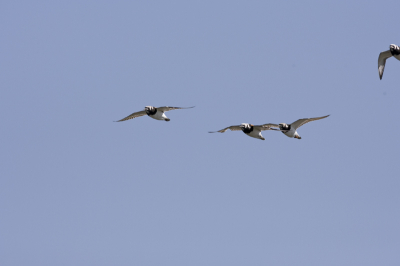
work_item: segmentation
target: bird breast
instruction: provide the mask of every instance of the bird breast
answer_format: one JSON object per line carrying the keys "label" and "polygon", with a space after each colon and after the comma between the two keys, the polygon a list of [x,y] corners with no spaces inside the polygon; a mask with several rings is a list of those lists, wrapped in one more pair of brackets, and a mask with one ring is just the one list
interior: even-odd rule
{"label": "bird breast", "polygon": [[290,129],[291,130],[281,131],[281,132],[287,136],[293,138],[295,136],[296,132],[296,130]]}
{"label": "bird breast", "polygon": [[253,130],[250,132],[245,134],[247,135],[254,138],[262,139],[261,132],[257,130]]}

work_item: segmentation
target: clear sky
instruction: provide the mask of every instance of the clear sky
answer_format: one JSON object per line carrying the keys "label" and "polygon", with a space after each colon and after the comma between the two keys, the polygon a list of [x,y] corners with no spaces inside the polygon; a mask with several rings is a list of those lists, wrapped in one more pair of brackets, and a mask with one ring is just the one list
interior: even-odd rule
{"label": "clear sky", "polygon": [[[1,116],[0,169],[0,265],[144,265],[198,266],[211,265],[299,265],[303,266],[340,265],[400,265],[400,138],[399,134],[400,62],[393,58],[388,59],[383,79],[379,81],[377,61],[379,53],[389,49],[390,43],[400,45],[398,1],[7,1],[0,2],[0,112]],[[329,115],[327,119],[309,123],[298,130],[302,140],[288,138],[280,132],[264,131],[265,141],[251,138],[241,132],[207,133],[244,122],[255,124],[293,122],[300,118]],[[167,112],[170,122],[158,121],[146,116],[119,123],[113,122],[147,106],[197,106],[192,109]]]}

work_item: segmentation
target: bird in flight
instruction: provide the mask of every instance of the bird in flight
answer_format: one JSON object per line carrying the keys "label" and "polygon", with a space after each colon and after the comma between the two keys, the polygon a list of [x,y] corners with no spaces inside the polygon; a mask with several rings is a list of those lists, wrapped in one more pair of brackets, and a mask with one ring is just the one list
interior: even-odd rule
{"label": "bird in flight", "polygon": [[187,109],[195,107],[172,107],[166,106],[160,107],[146,106],[144,110],[130,114],[130,115],[120,120],[114,122],[119,122],[124,121],[138,117],[143,116],[147,114],[150,117],[154,119],[159,120],[170,121],[170,120],[165,114],[165,112],[172,110],[181,109]]}
{"label": "bird in flight", "polygon": [[283,134],[284,133],[287,136],[291,138],[294,138],[301,139],[301,138],[297,132],[297,129],[303,125],[312,121],[323,119],[329,116],[328,114],[327,116],[312,118],[308,118],[300,119],[296,121],[291,124],[281,123],[279,124],[279,128]]}
{"label": "bird in flight", "polygon": [[245,123],[240,124],[242,125],[237,125],[228,127],[218,131],[212,131],[208,133],[217,133],[215,132],[223,133],[229,129],[232,131],[238,131],[242,130],[245,134],[251,137],[263,140],[265,140],[266,139],[262,136],[261,131],[270,130],[279,130],[277,129],[272,128],[274,127],[279,128],[279,126],[275,124],[270,124],[256,125]]}
{"label": "bird in flight", "polygon": [[390,44],[390,49],[386,51],[380,53],[378,60],[378,70],[380,79],[382,79],[383,74],[385,66],[386,60],[387,59],[393,56],[394,57],[399,60],[400,60],[400,47],[394,44]]}

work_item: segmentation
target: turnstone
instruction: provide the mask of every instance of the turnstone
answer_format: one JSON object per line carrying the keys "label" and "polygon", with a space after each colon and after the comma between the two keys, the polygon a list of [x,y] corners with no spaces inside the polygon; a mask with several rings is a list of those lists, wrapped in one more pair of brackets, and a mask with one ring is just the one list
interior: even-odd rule
{"label": "turnstone", "polygon": [[387,59],[393,56],[397,59],[400,60],[400,47],[394,44],[391,44],[390,46],[390,50],[385,51],[380,53],[378,60],[378,70],[380,79],[382,79],[383,74],[385,66],[386,60]]}
{"label": "turnstone", "polygon": [[229,129],[232,131],[237,131],[241,130],[246,134],[251,137],[264,140],[266,139],[262,136],[261,131],[268,130],[279,130],[272,127],[274,127],[278,128],[279,126],[275,124],[274,124],[255,125],[246,123],[242,123],[241,125],[231,126],[218,131],[213,131],[208,133],[214,133],[218,132],[223,133],[227,130]]}
{"label": "turnstone", "polygon": [[296,121],[291,124],[280,123],[279,126],[279,128],[283,134],[284,133],[287,136],[291,138],[294,138],[301,139],[297,132],[297,129],[303,125],[309,122],[322,119],[328,117],[329,115],[326,116],[314,118],[308,118],[300,119]]}
{"label": "turnstone", "polygon": [[152,118],[158,120],[170,121],[170,119],[166,117],[165,112],[167,111],[179,109],[187,109],[195,107],[172,107],[166,106],[157,108],[152,106],[146,106],[144,110],[142,111],[136,112],[120,120],[116,121],[117,122],[125,121],[131,119],[142,116],[147,115]]}

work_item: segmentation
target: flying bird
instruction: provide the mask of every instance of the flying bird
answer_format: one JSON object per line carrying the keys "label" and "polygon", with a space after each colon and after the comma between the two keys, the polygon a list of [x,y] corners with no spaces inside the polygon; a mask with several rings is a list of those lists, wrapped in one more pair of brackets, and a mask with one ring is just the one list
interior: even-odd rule
{"label": "flying bird", "polygon": [[238,131],[242,130],[245,134],[251,137],[263,140],[265,140],[266,139],[262,136],[261,131],[270,130],[279,130],[272,127],[274,127],[278,128],[279,126],[275,124],[254,125],[246,123],[242,123],[241,125],[231,126],[218,131],[212,131],[208,133],[214,133],[218,132],[223,133],[229,129],[232,131]]}
{"label": "flying bird", "polygon": [[146,106],[144,110],[137,112],[133,113],[130,115],[120,120],[114,122],[119,122],[124,121],[138,117],[143,116],[147,114],[150,117],[154,119],[159,120],[170,121],[170,120],[165,114],[165,112],[172,110],[181,109],[187,109],[195,107],[172,107],[166,106],[155,108],[157,107],[150,106]]}
{"label": "flying bird", "polygon": [[390,46],[390,50],[385,51],[380,53],[378,60],[378,70],[380,79],[382,79],[383,74],[385,66],[386,60],[387,59],[393,56],[397,59],[400,60],[400,47],[394,44],[391,44]]}
{"label": "flying bird", "polygon": [[291,138],[294,138],[301,139],[301,138],[297,132],[297,129],[303,125],[309,122],[319,120],[328,117],[329,115],[326,116],[314,118],[308,118],[300,119],[296,121],[291,124],[280,123],[279,126],[279,128],[283,134],[284,133],[287,136]]}

